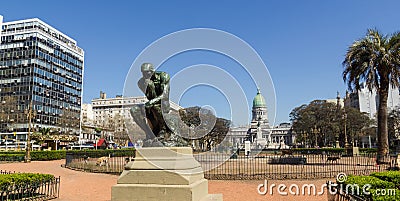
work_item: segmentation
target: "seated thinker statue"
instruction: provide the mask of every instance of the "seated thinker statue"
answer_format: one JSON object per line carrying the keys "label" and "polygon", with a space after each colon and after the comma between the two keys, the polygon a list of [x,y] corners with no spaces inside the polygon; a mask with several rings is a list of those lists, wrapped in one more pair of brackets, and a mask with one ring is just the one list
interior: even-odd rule
{"label": "seated thinker statue", "polygon": [[136,123],[146,134],[146,138],[143,145],[146,146],[185,146],[187,143],[179,136],[174,133],[166,124],[164,117],[169,117],[170,108],[169,95],[170,86],[169,84],[170,78],[167,72],[156,71],[151,63],[143,63],[141,66],[142,78],[139,79],[138,86],[140,89],[146,96],[148,100],[145,104],[136,105],[130,109],[130,113]]}

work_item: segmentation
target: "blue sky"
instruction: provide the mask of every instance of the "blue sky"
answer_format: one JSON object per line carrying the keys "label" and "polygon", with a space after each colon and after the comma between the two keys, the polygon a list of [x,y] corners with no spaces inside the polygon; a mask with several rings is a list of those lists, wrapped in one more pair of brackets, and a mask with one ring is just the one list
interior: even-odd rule
{"label": "blue sky", "polygon": [[[193,28],[213,28],[233,34],[245,41],[256,50],[266,65],[275,87],[276,99],[276,123],[288,121],[290,111],[294,108],[315,99],[335,98],[337,90],[343,95],[346,89],[341,76],[343,59],[346,49],[353,41],[362,37],[368,28],[377,28],[386,34],[400,31],[400,22],[399,1],[338,0],[334,1],[307,0],[245,1],[67,1],[14,1],[2,1],[0,13],[6,21],[37,17],[75,39],[85,52],[84,102],[90,102],[90,100],[99,96],[99,91],[105,91],[110,98],[123,93],[125,78],[135,58],[149,45],[161,37],[177,31]],[[217,89],[196,87],[183,94],[181,102],[182,106],[203,105],[212,105],[218,116],[229,118],[229,109],[226,105],[227,101]],[[178,67],[206,63],[234,69],[234,62],[226,60],[223,56],[205,52],[189,52],[167,61],[162,69],[174,73],[179,71]],[[249,77],[233,69],[233,74],[240,80],[249,102],[256,93],[256,86],[245,79]],[[245,113],[236,124],[245,124],[248,118]],[[268,104],[273,98],[265,97]]]}

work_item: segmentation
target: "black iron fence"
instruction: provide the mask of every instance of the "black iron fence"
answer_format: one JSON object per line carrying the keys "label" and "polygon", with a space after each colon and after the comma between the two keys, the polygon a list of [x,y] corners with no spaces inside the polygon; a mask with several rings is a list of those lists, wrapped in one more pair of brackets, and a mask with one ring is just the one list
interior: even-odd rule
{"label": "black iron fence", "polygon": [[328,181],[327,184],[327,201],[367,201],[371,199],[364,198],[359,196],[346,193],[346,191],[341,187],[337,185],[333,185],[334,183],[330,181]]}
{"label": "black iron fence", "polygon": [[66,152],[66,160],[65,167],[72,169],[85,171],[90,172],[106,173],[115,174],[119,174],[123,171],[126,164],[134,158],[135,154],[135,150],[129,150],[125,151],[117,150],[113,151],[109,150],[106,152],[97,152],[93,151],[83,152]]}
{"label": "black iron fence", "polygon": [[[37,182],[21,185],[16,184],[4,186],[0,187],[0,201],[19,200],[39,200],[37,201],[45,200],[49,200],[54,199],[59,197],[60,183],[60,177],[53,179],[49,181],[41,182]],[[12,174],[16,172],[9,171],[2,171],[1,169],[0,174]]]}
{"label": "black iron fence", "polygon": [[0,174],[12,174],[16,172],[14,171],[8,171],[0,170]]}
{"label": "black iron fence", "polygon": [[[376,165],[376,153],[369,153],[357,156],[342,156],[339,154],[305,154],[281,155],[267,154],[255,156],[230,155],[219,153],[205,155],[199,154],[194,154],[194,156],[201,164],[204,171],[205,178],[217,180],[241,180],[284,179],[310,179],[333,178],[340,173],[344,173],[348,175],[367,175],[373,172],[378,172],[386,170],[390,167],[390,161],[383,165]],[[130,152],[116,153],[109,152],[105,155],[99,155],[99,153],[67,152],[65,166],[68,168],[91,172],[119,174],[123,171],[125,166],[129,161],[134,160],[134,151]]]}
{"label": "black iron fence", "polygon": [[348,194],[344,193],[346,192],[340,191],[342,192],[338,192],[335,194],[330,194],[328,191],[328,201],[367,201],[366,199],[356,196]]}
{"label": "black iron fence", "polygon": [[207,179],[228,180],[233,180],[246,179],[250,180],[265,179],[310,179],[333,178],[340,173],[344,173],[348,175],[367,175],[373,172],[377,172],[387,170],[390,166],[390,162],[383,165],[376,165],[376,154],[367,154],[356,156],[343,157],[339,155],[318,155],[312,154],[283,156],[275,155],[251,156],[252,157],[242,156],[234,156],[227,160],[227,156],[223,154],[215,154],[209,155],[195,155],[195,158],[201,163],[204,170],[208,170],[204,174]]}

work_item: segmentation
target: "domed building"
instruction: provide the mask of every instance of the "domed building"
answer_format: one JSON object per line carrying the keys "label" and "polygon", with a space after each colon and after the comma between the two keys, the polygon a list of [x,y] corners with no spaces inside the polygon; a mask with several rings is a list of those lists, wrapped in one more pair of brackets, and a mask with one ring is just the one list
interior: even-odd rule
{"label": "domed building", "polygon": [[255,96],[253,100],[252,115],[252,124],[258,125],[262,128],[270,128],[268,118],[267,107],[265,99],[262,95],[260,91],[260,89],[259,88],[256,96]]}
{"label": "domed building", "polygon": [[278,126],[272,127],[270,126],[268,118],[268,113],[266,101],[264,97],[261,93],[260,89],[257,89],[257,93],[253,100],[251,124],[246,126],[231,128],[229,136],[231,136],[233,145],[243,147],[244,141],[250,141],[252,145],[252,148],[287,148],[287,144],[293,144],[295,139],[291,130],[291,123],[283,123]]}
{"label": "domed building", "polygon": [[252,118],[250,127],[248,131],[248,136],[247,140],[258,145],[260,148],[266,146],[270,141],[271,143],[270,130],[270,124],[269,126],[267,107],[265,99],[262,95],[259,88],[257,90],[257,94],[254,98],[253,100],[252,113]]}

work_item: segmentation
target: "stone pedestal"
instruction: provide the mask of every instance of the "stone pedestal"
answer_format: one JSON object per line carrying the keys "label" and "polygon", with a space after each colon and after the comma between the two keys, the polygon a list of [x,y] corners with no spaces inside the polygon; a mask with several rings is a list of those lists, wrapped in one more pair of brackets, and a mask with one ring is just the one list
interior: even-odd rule
{"label": "stone pedestal", "polygon": [[359,152],[359,147],[353,147],[352,151],[352,155],[355,156],[359,156],[360,155]]}
{"label": "stone pedestal", "polygon": [[212,195],[208,194],[208,182],[204,177],[201,166],[194,158],[192,154],[192,149],[188,147],[153,147],[151,148],[141,148],[136,150],[136,156],[134,160],[128,163],[119,178],[116,185],[112,187],[112,201],[177,201],[204,201],[209,200],[222,201],[222,194]]}

